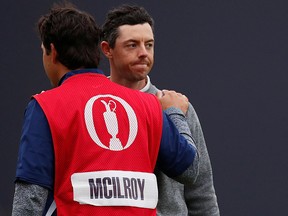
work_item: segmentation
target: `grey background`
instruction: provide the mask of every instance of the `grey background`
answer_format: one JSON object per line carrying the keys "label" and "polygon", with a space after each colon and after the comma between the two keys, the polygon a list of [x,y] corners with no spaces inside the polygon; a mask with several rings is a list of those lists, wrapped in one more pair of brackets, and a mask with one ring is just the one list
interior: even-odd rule
{"label": "grey background", "polygon": [[[107,10],[122,3],[129,2],[144,6],[154,18],[156,23],[155,30],[156,45],[155,49],[155,65],[151,75],[154,84],[161,88],[174,89],[187,95],[198,113],[204,132],[213,167],[215,186],[222,216],[242,216],[287,215],[287,170],[288,166],[287,149],[287,89],[287,62],[288,4],[286,0],[225,0],[201,0],[159,1],[122,1],[102,0],[94,1],[73,1],[80,8],[93,14],[100,25],[103,21]],[[0,60],[1,82],[0,91],[1,101],[0,124],[0,215],[10,215],[14,188],[13,184],[23,113],[30,96],[51,87],[42,67],[42,56],[38,37],[33,28],[40,15],[47,12],[53,1],[17,0],[1,1],[0,14]],[[103,60],[101,67],[108,74],[107,62]]]}

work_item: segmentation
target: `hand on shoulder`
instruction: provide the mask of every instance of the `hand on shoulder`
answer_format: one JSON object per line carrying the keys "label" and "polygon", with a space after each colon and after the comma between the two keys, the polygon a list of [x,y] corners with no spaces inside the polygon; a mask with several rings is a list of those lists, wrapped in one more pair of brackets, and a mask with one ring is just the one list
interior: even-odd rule
{"label": "hand on shoulder", "polygon": [[188,98],[184,95],[178,92],[171,90],[161,90],[163,91],[158,91],[156,95],[159,100],[163,110],[173,107],[181,109],[184,114],[186,114],[187,110],[188,110],[189,102]]}

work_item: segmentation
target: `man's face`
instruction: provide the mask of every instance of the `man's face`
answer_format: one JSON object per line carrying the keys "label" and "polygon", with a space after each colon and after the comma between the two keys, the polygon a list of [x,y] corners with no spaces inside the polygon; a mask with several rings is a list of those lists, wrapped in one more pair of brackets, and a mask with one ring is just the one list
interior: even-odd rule
{"label": "man's face", "polygon": [[145,81],[146,76],[150,71],[153,65],[154,61],[154,37],[153,32],[151,26],[147,23],[143,24],[131,25],[123,25],[118,28],[119,35],[115,42],[115,46],[114,49],[111,49],[111,53],[112,57],[110,58],[111,74],[118,79],[125,79],[130,82]]}

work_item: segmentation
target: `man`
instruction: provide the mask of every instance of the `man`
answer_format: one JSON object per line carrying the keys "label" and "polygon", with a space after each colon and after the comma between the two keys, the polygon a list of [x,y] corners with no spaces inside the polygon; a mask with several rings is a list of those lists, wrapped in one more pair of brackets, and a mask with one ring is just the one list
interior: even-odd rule
{"label": "man", "polygon": [[[164,95],[157,97],[126,88],[110,81],[97,69],[100,55],[98,48],[100,31],[91,15],[66,4],[62,6],[56,4],[48,14],[41,17],[38,23],[38,28],[42,42],[43,60],[44,69],[54,88],[34,96],[26,108],[17,164],[15,189],[12,216],[38,215],[51,215],[54,208],[49,208],[47,214],[44,210],[48,194],[53,192],[58,215],[156,215],[156,207],[158,198],[156,177],[153,173],[157,159],[162,171],[180,181],[193,183],[187,176],[193,175],[196,179],[198,165],[196,151],[184,114],[188,108],[188,101],[186,97],[173,91],[164,91]],[[173,122],[183,125],[178,132]],[[162,112],[161,106],[165,109],[168,114]]]}
{"label": "man", "polygon": [[[154,22],[152,18],[144,8],[136,6],[123,5],[110,11],[109,11],[102,27],[102,38],[101,47],[104,54],[109,59],[110,69],[110,80],[127,87],[140,90],[144,92],[155,94],[159,91],[155,86],[151,84],[148,74],[153,66],[154,44],[154,36],[153,32]],[[202,131],[199,120],[195,111],[190,103],[186,117],[193,137],[199,152],[199,173],[197,179],[192,186],[178,183],[170,178],[158,169],[155,173],[157,177],[159,190],[159,201],[157,207],[157,215],[169,216],[184,215],[215,216],[220,214],[213,184],[212,170],[210,161]]]}

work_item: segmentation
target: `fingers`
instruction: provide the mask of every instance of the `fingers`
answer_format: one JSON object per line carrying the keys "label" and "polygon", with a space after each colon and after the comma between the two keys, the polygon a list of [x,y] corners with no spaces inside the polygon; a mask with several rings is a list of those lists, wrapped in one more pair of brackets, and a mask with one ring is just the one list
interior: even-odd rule
{"label": "fingers", "polygon": [[161,91],[157,91],[156,95],[159,100],[163,95],[163,92]]}
{"label": "fingers", "polygon": [[171,97],[176,94],[177,96],[182,97],[186,100],[185,101],[189,102],[188,98],[186,97],[187,96],[179,92],[177,92],[173,90],[164,90],[166,89],[162,90],[162,96],[165,96],[165,94],[171,96]]}
{"label": "fingers", "polygon": [[184,97],[185,101],[189,102],[188,97],[187,99],[186,95],[182,94],[182,97]]}
{"label": "fingers", "polygon": [[178,92],[169,90],[164,90],[157,92],[157,96],[160,101],[161,105],[164,110],[170,107],[174,107],[178,108],[182,110],[184,114],[187,112],[189,104],[188,98],[184,95]]}

